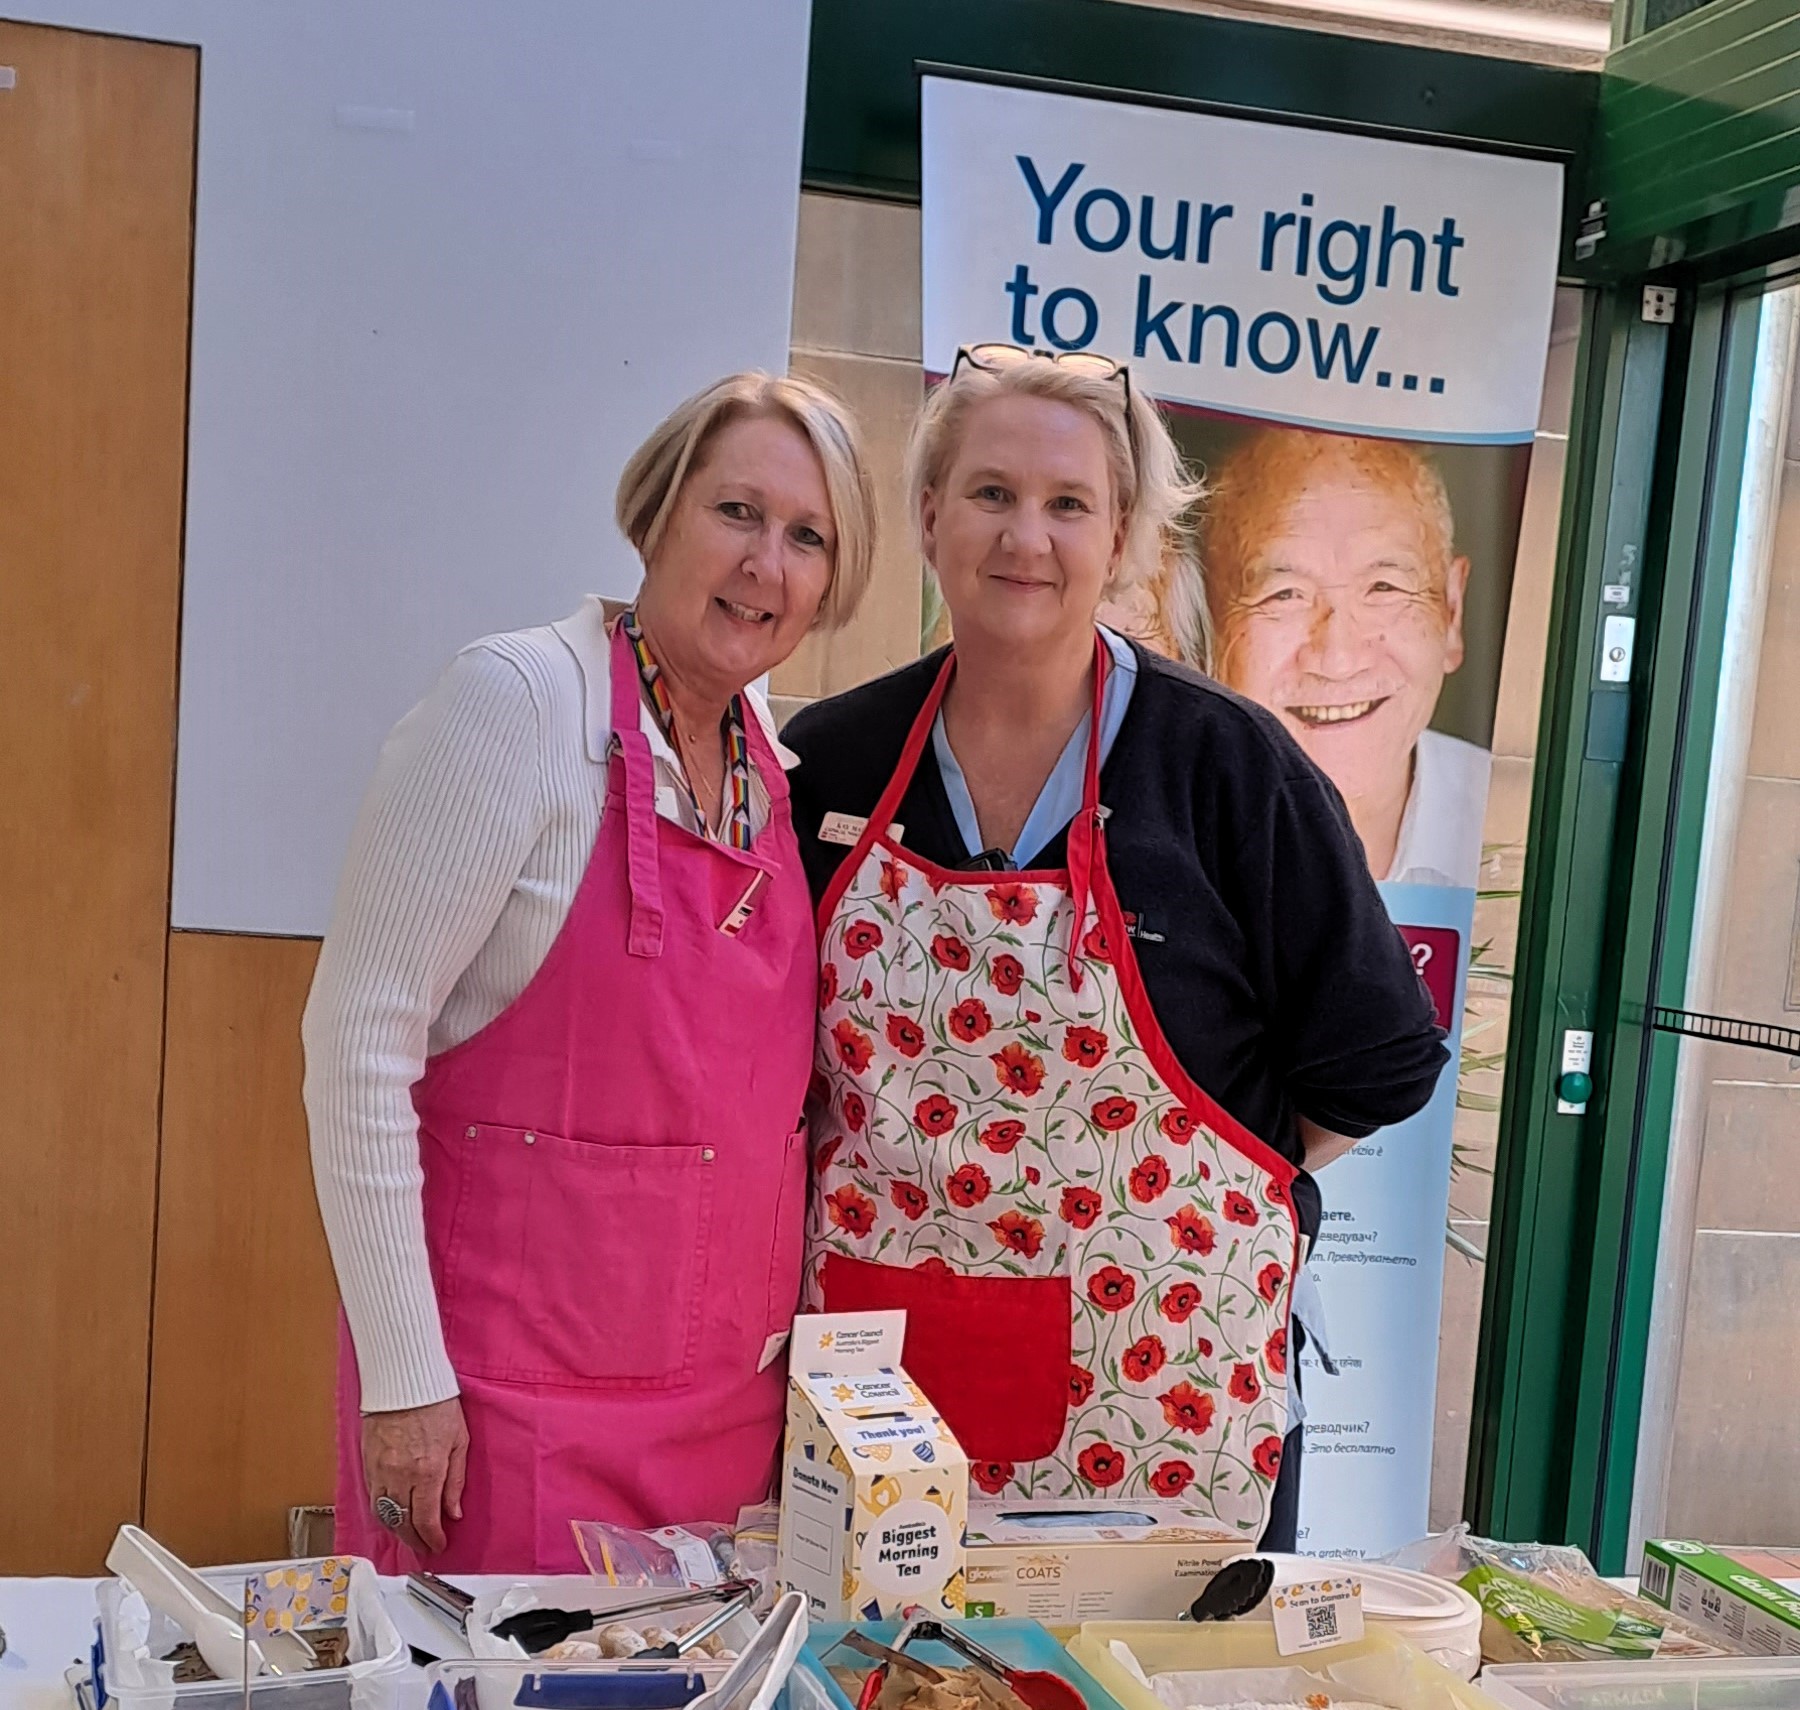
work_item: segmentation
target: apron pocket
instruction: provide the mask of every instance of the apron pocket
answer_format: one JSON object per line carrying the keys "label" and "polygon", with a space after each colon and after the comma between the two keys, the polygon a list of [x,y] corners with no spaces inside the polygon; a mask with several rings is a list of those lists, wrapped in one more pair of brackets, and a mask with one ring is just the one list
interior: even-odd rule
{"label": "apron pocket", "polygon": [[650,1390],[681,1387],[693,1377],[711,1232],[714,1163],[711,1147],[573,1141],[546,1133],[482,1125],[464,1140],[463,1180],[444,1264],[445,1336],[452,1364],[459,1374],[508,1382]]}
{"label": "apron pocket", "polygon": [[765,1332],[769,1335],[790,1332],[799,1304],[804,1268],[805,1221],[808,1184],[808,1125],[803,1122],[787,1139],[778,1183]]}
{"label": "apron pocket", "polygon": [[892,1267],[831,1253],[826,1257],[823,1280],[824,1310],[830,1313],[900,1309],[908,1313],[903,1365],[934,1405],[971,1461],[1029,1462],[1054,1454],[1063,1439],[1070,1399],[1072,1296],[1067,1277],[967,1276],[946,1271]]}

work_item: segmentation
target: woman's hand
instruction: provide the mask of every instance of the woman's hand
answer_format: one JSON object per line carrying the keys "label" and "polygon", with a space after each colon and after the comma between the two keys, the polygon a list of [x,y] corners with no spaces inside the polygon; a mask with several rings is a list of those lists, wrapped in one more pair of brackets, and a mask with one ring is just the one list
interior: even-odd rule
{"label": "woman's hand", "polygon": [[1333,1132],[1302,1116],[1297,1119],[1304,1155],[1304,1168],[1313,1175],[1354,1148],[1359,1142],[1352,1138]]}
{"label": "woman's hand", "polygon": [[408,1513],[395,1535],[417,1553],[436,1554],[446,1545],[445,1521],[460,1520],[469,1438],[459,1398],[453,1398],[415,1408],[366,1414],[362,1419],[362,1462],[371,1505],[381,1496],[390,1497]]}

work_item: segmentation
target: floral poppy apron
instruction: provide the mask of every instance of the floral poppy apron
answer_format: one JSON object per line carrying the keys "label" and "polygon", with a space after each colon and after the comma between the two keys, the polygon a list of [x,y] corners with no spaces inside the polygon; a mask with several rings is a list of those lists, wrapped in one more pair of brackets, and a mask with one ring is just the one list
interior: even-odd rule
{"label": "floral poppy apron", "polygon": [[1097,739],[1108,653],[1099,645],[1082,805],[1068,832],[1068,869],[1003,873],[948,870],[909,852],[889,831],[922,754],[955,664],[949,656],[911,731],[894,776],[821,904],[821,997],[812,1128],[816,1181],[809,1221],[807,1303],[834,1312],[900,1307],[908,1313],[905,1362],[963,1444],[981,1490],[1021,1497],[1178,1496],[1251,1540],[1263,1534],[1287,1423],[1287,1324],[1299,1236],[1289,1191],[1296,1169],[1229,1116],[1180,1066],[1152,1011],[1107,865]]}

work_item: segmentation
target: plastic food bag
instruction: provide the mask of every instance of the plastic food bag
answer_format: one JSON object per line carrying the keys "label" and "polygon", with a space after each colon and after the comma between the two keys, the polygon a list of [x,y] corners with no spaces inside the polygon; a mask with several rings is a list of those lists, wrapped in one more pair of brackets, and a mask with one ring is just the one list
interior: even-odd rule
{"label": "plastic food bag", "polygon": [[1570,1546],[1501,1543],[1474,1537],[1465,1524],[1408,1546],[1385,1558],[1390,1563],[1461,1583],[1483,1607],[1482,1652],[1486,1663],[1669,1660],[1741,1654],[1738,1648],[1601,1578],[1583,1552]]}
{"label": "plastic food bag", "polygon": [[758,1615],[766,1615],[775,1605],[778,1590],[777,1581],[779,1506],[772,1501],[741,1508],[728,1559],[728,1577],[757,1583],[760,1592],[755,1606]]}
{"label": "plastic food bag", "polygon": [[637,1531],[600,1522],[574,1521],[572,1527],[578,1551],[592,1576],[610,1586],[706,1588],[731,1577],[730,1556],[732,1529],[719,1523],[698,1523]]}

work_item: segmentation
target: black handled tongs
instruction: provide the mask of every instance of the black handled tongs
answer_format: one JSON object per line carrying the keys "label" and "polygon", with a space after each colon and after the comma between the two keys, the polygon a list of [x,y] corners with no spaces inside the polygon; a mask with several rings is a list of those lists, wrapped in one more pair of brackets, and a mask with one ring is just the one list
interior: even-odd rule
{"label": "black handled tongs", "polygon": [[722,1607],[672,1643],[645,1649],[632,1660],[659,1660],[683,1656],[721,1628],[735,1615],[752,1609],[759,1591],[755,1582],[732,1580],[711,1587],[671,1589],[629,1604],[598,1610],[535,1609],[522,1611],[493,1626],[492,1632],[501,1639],[515,1640],[534,1656],[575,1635],[601,1625],[716,1602]]}

